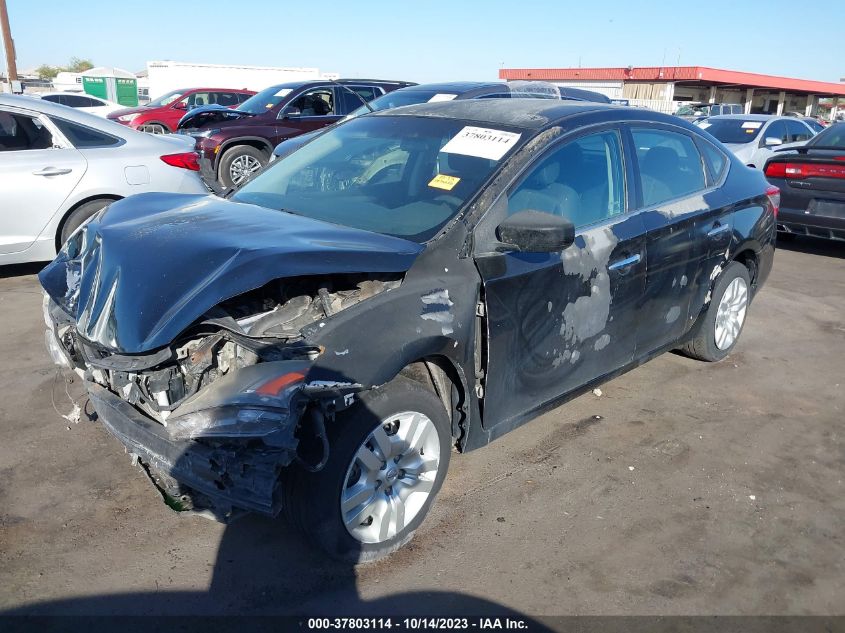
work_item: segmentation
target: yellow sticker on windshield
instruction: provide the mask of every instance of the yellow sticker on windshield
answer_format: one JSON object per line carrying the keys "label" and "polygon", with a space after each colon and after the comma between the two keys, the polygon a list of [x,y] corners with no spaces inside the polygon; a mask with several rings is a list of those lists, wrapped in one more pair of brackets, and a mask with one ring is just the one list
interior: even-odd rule
{"label": "yellow sticker on windshield", "polygon": [[437,174],[428,184],[429,186],[450,191],[457,185],[461,178],[442,174]]}

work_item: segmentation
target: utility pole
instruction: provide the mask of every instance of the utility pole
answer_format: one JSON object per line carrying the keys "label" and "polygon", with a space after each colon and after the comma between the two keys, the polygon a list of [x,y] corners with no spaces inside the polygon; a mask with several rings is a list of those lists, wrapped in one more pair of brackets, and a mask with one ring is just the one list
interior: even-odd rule
{"label": "utility pole", "polygon": [[14,49],[14,45],[11,34],[6,4],[6,0],[0,0],[0,30],[3,40],[7,65],[7,79],[10,83],[18,79],[16,64],[16,57]]}

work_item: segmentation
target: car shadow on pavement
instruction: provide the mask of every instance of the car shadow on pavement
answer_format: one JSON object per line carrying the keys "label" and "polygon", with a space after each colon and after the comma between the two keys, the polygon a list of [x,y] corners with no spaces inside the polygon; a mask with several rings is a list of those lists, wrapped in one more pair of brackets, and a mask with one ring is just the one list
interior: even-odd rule
{"label": "car shadow on pavement", "polygon": [[[448,591],[424,591],[412,592],[390,591],[387,577],[399,568],[412,566],[431,544],[415,546],[413,542],[382,561],[360,565],[336,561],[312,545],[281,516],[275,519],[249,514],[227,525],[220,541],[207,590],[187,591],[166,589],[174,569],[169,565],[158,570],[155,590],[97,595],[85,595],[23,605],[0,613],[0,630],[15,630],[6,628],[10,616],[46,616],[61,623],[68,616],[98,617],[153,616],[241,616],[358,617],[418,616],[423,617],[476,616],[518,619],[526,623],[528,631],[549,631],[545,625],[501,604],[460,592]],[[381,597],[364,599],[358,589],[360,581],[377,590]],[[179,547],[178,542],[161,542],[161,549]],[[13,618],[11,622],[25,628],[27,618]],[[174,521],[203,519],[186,515],[173,517]],[[203,573],[196,578],[196,584],[202,586],[208,577]],[[83,630],[78,621],[70,630]],[[127,569],[127,584],[131,583],[131,570]],[[301,621],[297,629],[308,630]],[[184,453],[178,460],[190,459]]]}
{"label": "car shadow on pavement", "polygon": [[0,278],[5,278],[18,277],[38,274],[46,265],[49,262],[28,262],[28,263],[5,265],[6,266],[0,266]]}
{"label": "car shadow on pavement", "polygon": [[805,253],[813,255],[819,255],[845,259],[845,242],[824,239],[806,236],[795,235],[785,237],[779,233],[776,245],[777,249]]}
{"label": "car shadow on pavement", "polygon": [[[220,543],[208,591],[152,591],[76,597],[27,605],[0,613],[0,621],[9,622],[8,616],[226,616],[240,615],[322,617],[453,616],[518,617],[530,625],[529,631],[550,630],[540,623],[500,604],[458,592],[435,591],[394,593],[372,600],[362,600],[357,589],[357,569],[353,566],[333,561],[309,545],[283,521],[249,516],[227,527]],[[367,565],[377,574],[377,566],[385,562]],[[161,578],[165,578],[169,570],[161,569]]]}

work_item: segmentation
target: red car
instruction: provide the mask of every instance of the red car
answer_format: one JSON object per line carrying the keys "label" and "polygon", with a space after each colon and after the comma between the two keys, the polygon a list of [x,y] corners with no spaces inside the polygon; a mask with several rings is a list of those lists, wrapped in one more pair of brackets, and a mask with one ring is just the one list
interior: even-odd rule
{"label": "red car", "polygon": [[107,118],[137,130],[158,134],[176,131],[177,124],[186,112],[196,107],[211,105],[219,105],[234,108],[256,93],[254,91],[214,88],[196,88],[171,91],[163,96],[139,107],[122,109],[110,113]]}

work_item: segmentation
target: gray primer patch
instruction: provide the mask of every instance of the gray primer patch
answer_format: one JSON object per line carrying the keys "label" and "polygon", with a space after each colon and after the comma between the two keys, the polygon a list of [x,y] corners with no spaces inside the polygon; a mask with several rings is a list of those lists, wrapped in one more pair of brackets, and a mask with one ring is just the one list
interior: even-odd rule
{"label": "gray primer patch", "polygon": [[682,287],[682,288],[686,286],[688,282],[688,279],[686,275],[683,275],[681,278],[680,283],[680,287]]}
{"label": "gray primer patch", "polygon": [[594,345],[594,349],[597,351],[604,349],[610,342],[611,338],[608,334],[604,334],[597,339]]}
{"label": "gray primer patch", "polygon": [[421,300],[423,304],[423,311],[421,314],[421,319],[434,321],[441,324],[441,331],[444,336],[453,333],[452,322],[455,320],[450,308],[455,304],[449,299],[449,294],[447,289],[438,289],[421,296]]}
{"label": "gray primer patch", "polygon": [[680,314],[680,306],[673,306],[669,311],[665,317],[666,323],[671,323],[675,322],[678,318]]}
{"label": "gray primer patch", "polygon": [[[574,302],[569,303],[562,312],[563,320],[560,331],[566,347],[575,347],[587,339],[602,333],[608,321],[611,301],[609,277],[607,267],[610,256],[618,241],[610,226],[591,230],[582,235],[585,243],[585,248],[570,247],[562,252],[564,275],[576,275],[590,285],[590,295],[578,297]],[[576,363],[581,354],[575,349],[570,358],[570,363]]]}

